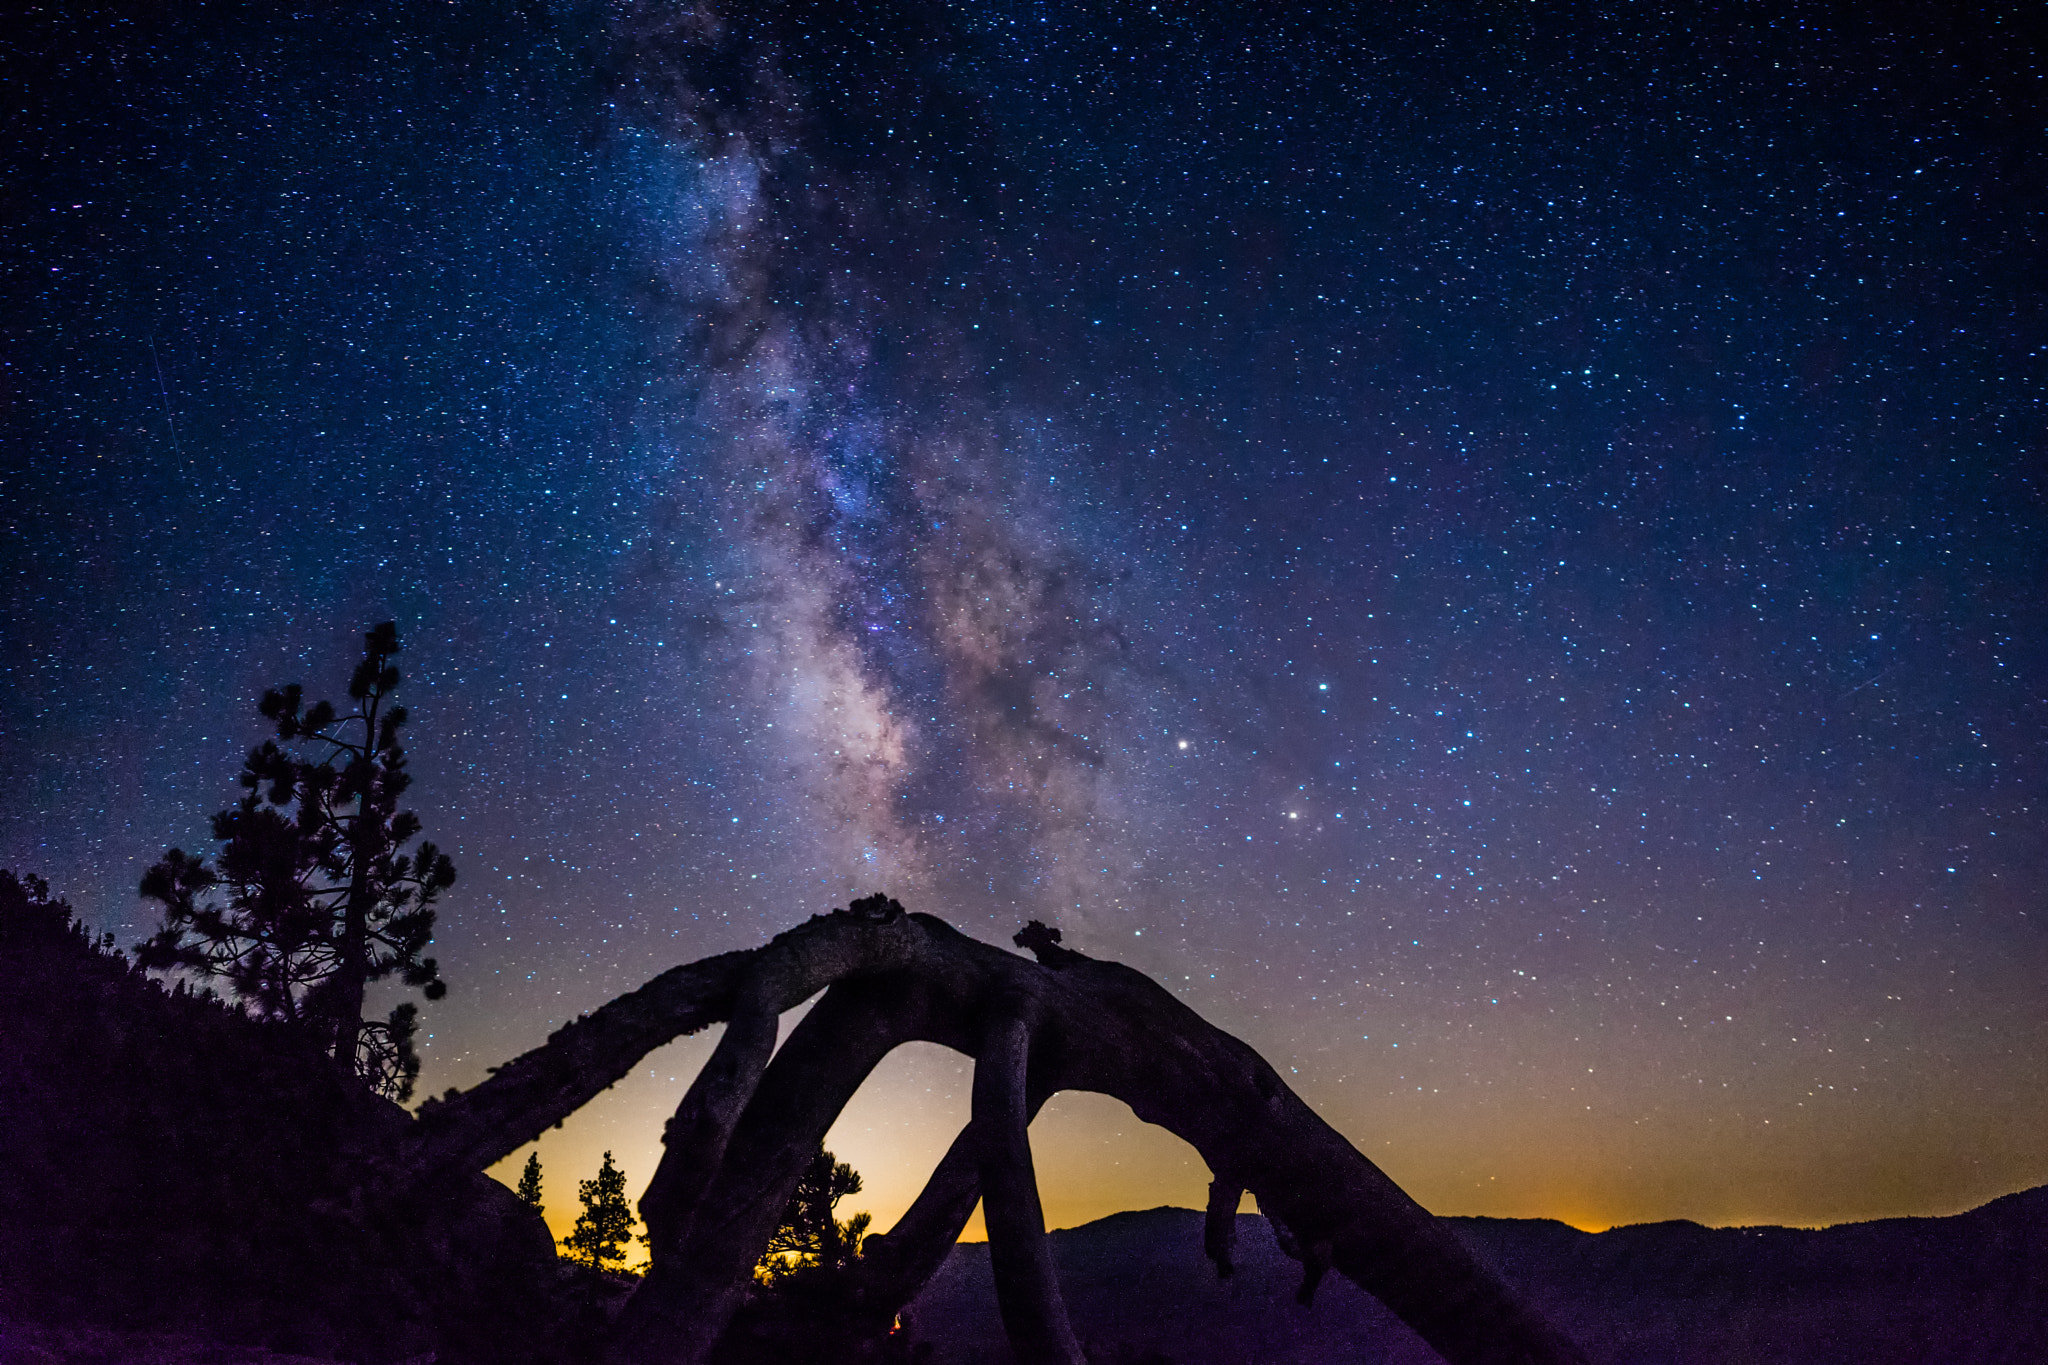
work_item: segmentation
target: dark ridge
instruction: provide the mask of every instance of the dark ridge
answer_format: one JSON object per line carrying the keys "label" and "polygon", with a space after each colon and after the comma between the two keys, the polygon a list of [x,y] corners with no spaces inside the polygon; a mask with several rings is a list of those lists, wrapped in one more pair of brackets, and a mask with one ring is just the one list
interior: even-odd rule
{"label": "dark ridge", "polygon": [[[1495,1271],[1583,1345],[1594,1361],[1623,1365],[1695,1365],[1768,1361],[1775,1365],[2011,1365],[2048,1360],[2048,1187],[2041,1186],[1950,1217],[1891,1219],[1813,1230],[1767,1227],[1714,1229],[1681,1219],[1586,1234],[1554,1220],[1445,1219]],[[1307,1310],[1293,1300],[1301,1268],[1281,1252],[1264,1218],[1241,1213],[1234,1276],[1221,1280],[1202,1252],[1202,1212],[1162,1208],[1119,1214],[1051,1235],[1074,1327],[1094,1359],[1196,1365],[1319,1365],[1337,1359],[1367,1365],[1438,1365],[1439,1357],[1384,1308],[1341,1277],[1328,1278]],[[962,1244],[915,1304],[910,1315],[917,1335],[936,1343],[935,1365],[1011,1361],[996,1314],[985,1244]]]}

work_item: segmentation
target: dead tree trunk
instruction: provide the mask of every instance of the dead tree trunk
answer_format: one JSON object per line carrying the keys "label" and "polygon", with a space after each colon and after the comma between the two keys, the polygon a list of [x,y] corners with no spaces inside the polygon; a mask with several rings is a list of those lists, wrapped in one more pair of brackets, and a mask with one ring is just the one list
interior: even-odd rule
{"label": "dead tree trunk", "polygon": [[617,1321],[607,1356],[620,1363],[699,1361],[709,1352],[742,1299],[753,1269],[781,1217],[801,1175],[817,1153],[830,1126],[875,1065],[906,1038],[924,1007],[918,982],[893,975],[842,982],[832,987],[796,1028],[768,1066],[733,1129],[714,1181],[689,1210],[658,1207],[654,1188],[642,1200],[642,1213],[652,1226],[687,1226],[687,1236],[678,1242],[653,1242],[650,1270]]}
{"label": "dead tree trunk", "polygon": [[972,1123],[978,1134],[978,1165],[995,1288],[1004,1325],[1019,1361],[1032,1365],[1087,1365],[1066,1315],[1046,1235],[1026,1128],[1029,1117],[1025,1090],[1033,1023],[1027,1013],[1005,1013],[991,1021],[982,1038],[975,1069],[972,1096]]}
{"label": "dead tree trunk", "polygon": [[[400,1175],[400,1186],[462,1165],[474,1169],[507,1155],[629,1071],[653,1047],[723,1017],[736,1021],[667,1130],[668,1153],[641,1207],[653,1235],[652,1268],[623,1312],[609,1354],[620,1365],[692,1365],[703,1360],[739,1302],[752,1268],[802,1172],[838,1113],[879,1060],[904,1041],[933,1041],[977,1057],[973,1121],[906,1219],[886,1238],[864,1287],[872,1311],[894,1313],[929,1275],[983,1193],[1005,1324],[1024,1362],[1081,1360],[1052,1275],[1023,1126],[1045,1097],[1067,1088],[1105,1092],[1192,1143],[1215,1175],[1207,1241],[1222,1270],[1230,1253],[1221,1212],[1226,1192],[1249,1189],[1304,1259],[1304,1296],[1325,1267],[1337,1269],[1383,1301],[1455,1365],[1547,1365],[1584,1360],[1579,1350],[1472,1258],[1462,1243],[1309,1109],[1248,1046],[1208,1024],[1142,973],[1060,948],[1057,932],[1033,924],[1017,937],[1038,962],[964,937],[940,921],[874,897],[781,935],[761,949],[676,969],[567,1028],[466,1095],[452,1096],[424,1114]],[[831,989],[766,1066],[775,1016],[828,985]]]}
{"label": "dead tree trunk", "polygon": [[[979,1161],[982,1148],[978,1126],[972,1122],[959,1134],[911,1206],[888,1233],[869,1236],[855,1268],[854,1296],[864,1316],[874,1325],[885,1327],[900,1315],[942,1265],[961,1234],[981,1196]],[[1029,1093],[1027,1126],[1047,1097],[1035,1091]]]}

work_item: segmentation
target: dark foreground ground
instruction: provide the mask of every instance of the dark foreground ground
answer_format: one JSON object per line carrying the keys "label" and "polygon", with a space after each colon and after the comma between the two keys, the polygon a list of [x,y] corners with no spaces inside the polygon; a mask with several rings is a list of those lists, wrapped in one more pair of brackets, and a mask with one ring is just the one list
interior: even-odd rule
{"label": "dark foreground ground", "polygon": [[[1587,1233],[1545,1220],[1450,1219],[1478,1253],[1585,1345],[1595,1361],[1632,1365],[1990,1365],[2048,1365],[2048,1186],[1950,1218],[1897,1219],[1812,1231],[1782,1228],[1712,1229],[1681,1221]],[[1082,1340],[1101,1362],[1173,1361],[1180,1365],[1436,1364],[1439,1358],[1375,1301],[1335,1274],[1324,1280],[1310,1308],[1294,1302],[1300,1268],[1280,1253],[1262,1217],[1241,1214],[1238,1273],[1222,1282],[1201,1253],[1201,1214],[1161,1208],[1118,1215],[1052,1235],[1067,1301]],[[936,1344],[939,1364],[1011,1361],[996,1314],[985,1243],[960,1246],[912,1311],[914,1331]]]}

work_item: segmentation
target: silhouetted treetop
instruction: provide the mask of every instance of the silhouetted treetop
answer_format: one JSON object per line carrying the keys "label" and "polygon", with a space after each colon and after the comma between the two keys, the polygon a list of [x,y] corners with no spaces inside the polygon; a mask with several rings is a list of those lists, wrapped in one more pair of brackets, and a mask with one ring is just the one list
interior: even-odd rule
{"label": "silhouetted treetop", "polygon": [[411,781],[399,735],[408,713],[390,700],[400,681],[396,624],[387,621],[366,633],[364,654],[350,678],[346,712],[325,700],[307,706],[299,683],[265,692],[258,707],[278,735],[249,752],[238,779],[246,795],[211,821],[221,848],[213,864],[174,847],[142,877],[140,893],[164,906],[163,927],[135,950],[142,965],[159,970],[183,969],[225,979],[237,997],[261,1017],[311,1028],[336,1062],[392,1098],[408,1099],[420,1065],[413,1044],[418,1006],[404,1001],[382,1021],[362,1018],[367,986],[394,976],[434,1001],[446,993],[435,958],[424,955],[435,929],[434,900],[456,880],[452,862],[429,841],[405,851],[422,830],[418,817],[397,805]]}
{"label": "silhouetted treetop", "polygon": [[858,1257],[872,1215],[862,1211],[843,1223],[835,1218],[838,1201],[862,1190],[861,1176],[847,1163],[838,1162],[830,1151],[820,1150],[798,1180],[779,1225],[770,1237],[757,1272],[771,1282],[795,1271],[814,1268],[841,1269]]}

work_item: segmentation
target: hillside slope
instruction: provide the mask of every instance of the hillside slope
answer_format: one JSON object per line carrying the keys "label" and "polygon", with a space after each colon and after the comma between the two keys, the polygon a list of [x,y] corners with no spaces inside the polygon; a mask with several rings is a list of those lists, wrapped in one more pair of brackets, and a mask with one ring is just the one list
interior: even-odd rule
{"label": "hillside slope", "polygon": [[535,1213],[481,1173],[429,1192],[401,1214],[368,1219],[350,1207],[351,1182],[406,1130],[410,1116],[340,1076],[306,1038],[278,1026],[255,1023],[212,998],[168,989],[133,968],[110,942],[94,943],[40,885],[0,871],[0,1346],[48,1328],[182,1333],[198,1341],[373,1363],[438,1353],[440,1360],[554,1360],[545,1338],[563,1318],[551,1235]]}

